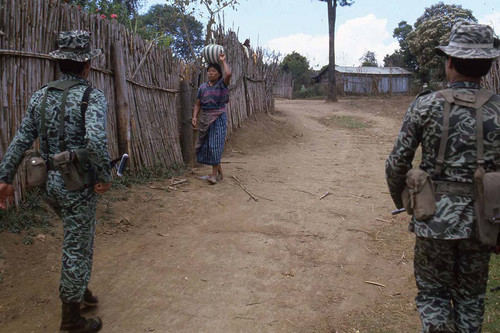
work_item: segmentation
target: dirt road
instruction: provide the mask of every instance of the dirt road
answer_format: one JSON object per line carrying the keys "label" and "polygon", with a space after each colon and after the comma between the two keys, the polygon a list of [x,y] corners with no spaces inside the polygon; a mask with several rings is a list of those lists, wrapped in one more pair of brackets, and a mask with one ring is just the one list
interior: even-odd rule
{"label": "dirt road", "polygon": [[[387,191],[384,176],[384,163],[398,131],[402,114],[412,98],[406,97],[345,99],[336,104],[326,104],[321,101],[277,100],[274,114],[252,116],[228,143],[223,159],[224,179],[213,187],[197,177],[208,173],[209,168],[201,167],[182,177],[189,182],[175,185],[169,180],[113,191],[101,200],[98,232],[91,289],[100,296],[101,304],[96,313],[103,318],[105,332],[354,332],[417,332],[418,320],[414,304],[415,289],[412,274],[412,235],[406,231],[406,216],[391,217],[389,213],[393,206]],[[22,236],[0,233],[0,270],[4,279],[0,284],[0,332],[57,332],[60,318],[58,287],[61,235],[59,222],[56,233],[35,239],[35,245],[22,245]]]}

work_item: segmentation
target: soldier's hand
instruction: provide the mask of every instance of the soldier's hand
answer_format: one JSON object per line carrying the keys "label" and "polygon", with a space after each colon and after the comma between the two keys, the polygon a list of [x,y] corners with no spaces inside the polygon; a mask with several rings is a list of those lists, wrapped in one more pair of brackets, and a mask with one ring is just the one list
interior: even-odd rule
{"label": "soldier's hand", "polygon": [[15,193],[14,187],[10,184],[4,183],[0,183],[0,209],[7,209],[14,199],[14,191]]}
{"label": "soldier's hand", "polygon": [[101,194],[109,190],[110,189],[112,184],[110,183],[97,183],[94,187],[94,191],[99,194]]}

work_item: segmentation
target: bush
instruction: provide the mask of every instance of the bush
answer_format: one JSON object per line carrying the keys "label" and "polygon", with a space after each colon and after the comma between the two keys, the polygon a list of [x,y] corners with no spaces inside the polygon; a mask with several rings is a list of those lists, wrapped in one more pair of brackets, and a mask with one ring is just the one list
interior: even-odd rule
{"label": "bush", "polygon": [[294,96],[292,97],[299,99],[307,99],[322,98],[326,97],[326,95],[325,86],[321,84],[316,84],[311,86],[310,86],[297,92],[294,92]]}

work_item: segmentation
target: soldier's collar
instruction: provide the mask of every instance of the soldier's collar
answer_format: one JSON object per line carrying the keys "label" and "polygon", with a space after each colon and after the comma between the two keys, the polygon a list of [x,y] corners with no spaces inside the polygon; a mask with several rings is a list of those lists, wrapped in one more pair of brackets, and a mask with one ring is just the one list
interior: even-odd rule
{"label": "soldier's collar", "polygon": [[90,85],[90,82],[83,78],[79,76],[71,74],[65,73],[63,73],[60,79],[61,80],[76,80],[80,81],[85,84],[88,85]]}
{"label": "soldier's collar", "polygon": [[476,83],[477,82],[462,81],[460,82],[455,82],[448,86],[451,88],[465,88],[480,89],[480,84]]}

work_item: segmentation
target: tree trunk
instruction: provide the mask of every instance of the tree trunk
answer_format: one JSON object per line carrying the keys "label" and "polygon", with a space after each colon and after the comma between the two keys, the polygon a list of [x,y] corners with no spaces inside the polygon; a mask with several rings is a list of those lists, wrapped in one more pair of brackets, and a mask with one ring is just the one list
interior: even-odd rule
{"label": "tree trunk", "polygon": [[112,45],[112,53],[115,78],[116,113],[118,142],[118,151],[120,156],[125,153],[130,154],[132,150],[131,145],[131,135],[130,112],[128,97],[128,86],[126,80],[126,75],[125,71],[126,67],[123,58],[124,52],[121,45],[117,40]]}
{"label": "tree trunk", "polygon": [[335,57],[335,28],[336,14],[337,0],[327,0],[328,10],[329,36],[329,55],[328,78],[328,90],[326,102],[338,102],[336,87]]}

